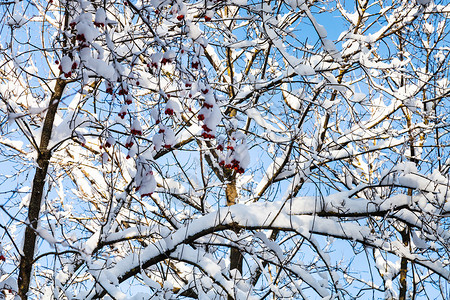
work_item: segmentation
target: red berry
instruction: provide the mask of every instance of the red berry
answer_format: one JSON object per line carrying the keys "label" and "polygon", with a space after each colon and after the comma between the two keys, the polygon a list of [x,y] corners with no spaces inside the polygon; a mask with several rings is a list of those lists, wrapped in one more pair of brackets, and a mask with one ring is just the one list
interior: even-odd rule
{"label": "red berry", "polygon": [[55,64],[59,64],[59,61],[57,60],[55,60]]}
{"label": "red berry", "polygon": [[4,254],[0,255],[0,261],[3,261],[3,263],[6,259],[4,255],[2,255]]}
{"label": "red berry", "polygon": [[173,146],[167,144],[165,145],[164,146],[165,149],[169,149]]}
{"label": "red berry", "polygon": [[234,147],[232,146],[227,146],[227,149],[230,150],[234,150]]}
{"label": "red berry", "polygon": [[205,117],[203,114],[199,114],[198,117],[199,120],[202,121],[206,118]]}
{"label": "red berry", "polygon": [[140,130],[132,129],[131,130],[131,134],[136,135],[142,135],[142,132]]}
{"label": "red berry", "polygon": [[190,87],[193,85],[190,83],[185,83],[185,87]]}
{"label": "red berry", "polygon": [[192,66],[193,69],[198,69],[199,65],[199,62],[192,62],[191,66]]}
{"label": "red berry", "polygon": [[225,149],[223,147],[220,143],[216,148],[217,150],[222,151]]}
{"label": "red berry", "polygon": [[178,18],[176,19],[180,21],[184,19],[184,15],[179,15],[176,17]]}
{"label": "red berry", "polygon": [[210,20],[211,22],[211,18],[210,17],[205,15],[204,17],[205,21],[209,22]]}
{"label": "red berry", "polygon": [[209,89],[203,89],[201,90],[203,94],[207,94],[209,91]]}
{"label": "red berry", "polygon": [[159,129],[158,133],[164,133],[166,131],[163,129]]}
{"label": "red berry", "polygon": [[124,89],[119,90],[119,93],[117,94],[122,95],[127,95],[128,94],[128,90]]}
{"label": "red berry", "polygon": [[136,85],[139,86],[140,84],[140,82],[138,81],[136,81]]}
{"label": "red berry", "polygon": [[173,115],[174,113],[173,109],[169,108],[168,107],[165,111],[165,114],[168,115]]}

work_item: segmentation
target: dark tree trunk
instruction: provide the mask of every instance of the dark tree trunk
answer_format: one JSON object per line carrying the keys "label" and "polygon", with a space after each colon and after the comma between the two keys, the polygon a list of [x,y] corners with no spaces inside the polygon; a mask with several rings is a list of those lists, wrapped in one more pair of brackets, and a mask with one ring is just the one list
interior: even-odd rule
{"label": "dark tree trunk", "polygon": [[40,143],[38,151],[37,163],[28,210],[28,225],[25,230],[23,249],[23,254],[20,260],[18,283],[18,293],[22,300],[28,299],[28,293],[30,284],[36,244],[36,234],[35,229],[37,228],[47,172],[51,156],[51,152],[48,148],[52,132],[54,120],[58,107],[66,82],[61,79],[57,79],[54,92],[53,92],[43,125]]}

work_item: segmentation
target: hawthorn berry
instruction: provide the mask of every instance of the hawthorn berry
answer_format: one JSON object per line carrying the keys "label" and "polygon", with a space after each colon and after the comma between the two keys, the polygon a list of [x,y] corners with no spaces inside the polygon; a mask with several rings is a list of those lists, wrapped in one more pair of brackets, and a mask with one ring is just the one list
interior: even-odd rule
{"label": "hawthorn berry", "polygon": [[118,95],[128,95],[128,90],[127,89],[123,89],[122,87],[121,91],[120,89]]}
{"label": "hawthorn berry", "polygon": [[136,135],[142,135],[142,132],[140,130],[132,129],[131,130],[131,134]]}

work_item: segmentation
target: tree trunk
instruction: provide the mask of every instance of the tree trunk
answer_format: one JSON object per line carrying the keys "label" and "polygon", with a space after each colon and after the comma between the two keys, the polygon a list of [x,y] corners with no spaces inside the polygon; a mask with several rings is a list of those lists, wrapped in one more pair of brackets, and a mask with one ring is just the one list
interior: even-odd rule
{"label": "tree trunk", "polygon": [[23,246],[23,253],[20,260],[18,283],[18,294],[22,300],[28,299],[28,294],[33,263],[36,243],[36,230],[38,223],[45,182],[46,177],[51,156],[51,152],[48,148],[52,132],[54,120],[62,94],[66,84],[64,80],[58,78],[56,82],[55,89],[51,98],[42,129],[40,144],[38,152],[36,172],[33,180],[33,184],[28,211],[28,225],[25,230]]}
{"label": "tree trunk", "polygon": [[[408,260],[404,257],[401,258],[400,273],[400,280],[399,278],[400,285],[399,296],[399,300],[406,300],[407,288],[407,282],[406,280],[408,268]],[[410,241],[409,234],[409,227],[405,227],[405,229],[400,232],[402,239],[403,242],[406,247],[409,246]]]}
{"label": "tree trunk", "polygon": [[[231,247],[230,252],[230,270],[237,269],[242,274],[243,256],[241,253],[238,248]],[[226,187],[226,191],[227,206],[230,206],[236,204],[237,193],[236,184],[236,179],[234,174],[231,182],[228,183]],[[234,231],[237,235],[239,233],[239,229],[235,228]],[[232,300],[233,298],[229,296],[227,300]]]}

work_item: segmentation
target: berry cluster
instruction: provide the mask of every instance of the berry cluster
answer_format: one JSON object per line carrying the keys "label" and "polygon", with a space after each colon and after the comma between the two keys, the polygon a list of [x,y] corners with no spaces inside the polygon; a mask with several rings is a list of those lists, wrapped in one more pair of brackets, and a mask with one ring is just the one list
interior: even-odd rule
{"label": "berry cluster", "polygon": [[156,181],[151,166],[145,161],[137,157],[136,164],[136,175],[134,179],[135,181],[135,191],[140,193],[141,197],[150,196],[152,195],[156,188]]}
{"label": "berry cluster", "polygon": [[129,105],[123,105],[119,113],[118,112],[118,116],[122,119],[124,119],[125,115],[127,114],[128,106]]}
{"label": "berry cluster", "polygon": [[142,131],[137,129],[132,128],[131,130],[131,134],[134,135],[142,135]]}
{"label": "berry cluster", "polygon": [[113,87],[111,83],[109,82],[107,82],[107,84],[106,93],[112,95],[113,93]]}
{"label": "berry cluster", "polygon": [[227,152],[226,155],[223,154],[224,148],[223,142],[219,143],[216,148],[216,149],[221,152],[217,152],[218,156],[219,166],[229,170],[233,170],[238,174],[243,174],[250,161],[250,156],[248,151],[248,147],[246,141],[246,135],[242,132],[236,131],[231,134],[230,138],[226,147]]}
{"label": "berry cluster", "polygon": [[128,89],[122,88],[121,88],[118,93],[118,95],[128,95]]}
{"label": "berry cluster", "polygon": [[130,149],[134,144],[133,136],[131,134],[127,139],[126,144],[125,142],[125,147],[128,149]]}
{"label": "berry cluster", "polygon": [[74,72],[78,66],[77,62],[73,62],[71,66],[70,70],[67,70],[67,66],[65,71],[63,65],[57,60],[56,59],[55,63],[58,64],[58,69],[59,69],[61,73],[63,73],[66,78],[68,78],[72,76],[72,72]]}
{"label": "berry cluster", "polygon": [[198,69],[199,65],[199,62],[198,61],[194,61],[191,63],[191,67],[194,69]]}
{"label": "berry cluster", "polygon": [[212,132],[212,128],[211,130],[205,123],[204,125],[202,125],[203,132],[202,132],[201,136],[206,139],[211,139],[216,137],[210,132]]}
{"label": "berry cluster", "polygon": [[138,119],[134,119],[133,123],[131,127],[131,134],[134,135],[142,135],[142,128]]}

